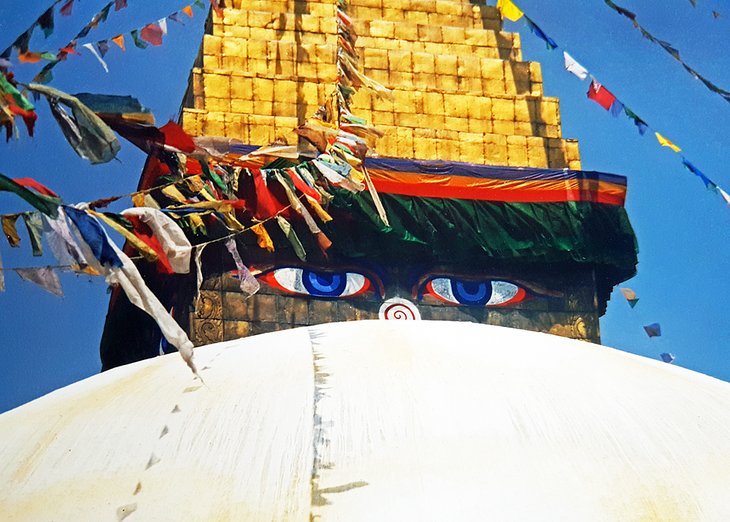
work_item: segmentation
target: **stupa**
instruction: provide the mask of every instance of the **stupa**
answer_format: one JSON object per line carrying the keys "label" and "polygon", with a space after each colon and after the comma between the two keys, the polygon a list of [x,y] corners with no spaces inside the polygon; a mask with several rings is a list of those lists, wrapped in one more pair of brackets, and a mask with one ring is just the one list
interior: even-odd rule
{"label": "stupa", "polygon": [[[383,317],[386,309],[400,317],[478,322],[533,330],[600,342],[599,321],[613,286],[636,273],[636,241],[623,206],[627,181],[621,176],[581,170],[577,141],[562,138],[558,100],[544,95],[540,64],[522,61],[519,34],[504,32],[497,8],[454,0],[417,0],[389,3],[378,0],[353,0],[346,11],[359,34],[355,48],[366,75],[391,90],[391,96],[361,88],[352,99],[351,112],[375,125],[384,135],[373,143],[364,163],[383,206],[386,224],[370,191],[350,191],[327,185],[332,200],[321,203],[334,220],[313,225],[297,216],[290,222],[302,245],[292,247],[268,210],[290,205],[288,190],[276,176],[290,177],[289,168],[314,157],[300,130],[335,89],[342,38],[335,2],[289,1],[226,2],[222,18],[210,16],[181,112],[181,125],[190,136],[210,136],[241,156],[272,144],[294,148],[287,158],[261,156],[261,165],[228,172],[236,181],[236,197],[245,199],[249,211],[235,214],[241,222],[261,225],[273,239],[274,253],[258,247],[267,241],[250,233],[236,237],[244,261],[257,276],[262,288],[252,297],[242,293],[230,254],[222,244],[207,246],[202,256],[204,281],[200,295],[196,297],[195,276],[160,279],[150,267],[147,282],[198,345],[304,325]],[[104,369],[159,354],[161,335],[151,319],[128,303],[123,295],[113,295],[101,348]],[[139,188],[152,188],[165,175],[165,164],[152,156],[146,165]],[[296,182],[313,175],[306,171],[292,178],[291,189],[302,189]]]}

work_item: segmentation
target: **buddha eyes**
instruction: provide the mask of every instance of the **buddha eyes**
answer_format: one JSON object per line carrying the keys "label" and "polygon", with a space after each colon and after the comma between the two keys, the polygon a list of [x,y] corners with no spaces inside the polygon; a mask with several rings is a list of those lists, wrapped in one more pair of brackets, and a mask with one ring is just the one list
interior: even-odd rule
{"label": "buddha eyes", "polygon": [[257,277],[272,287],[290,294],[314,297],[329,298],[355,297],[373,289],[373,283],[367,276],[356,272],[332,272],[316,271],[303,268],[285,267],[271,270]]}
{"label": "buddha eyes", "polygon": [[512,283],[496,280],[488,280],[474,281],[448,277],[434,277],[424,284],[422,295],[429,295],[443,302],[456,305],[497,307],[513,305],[522,301],[527,297],[527,292],[522,288]]}
{"label": "buddha eyes", "polygon": [[[358,271],[336,271],[316,270],[300,267],[284,266],[265,271],[257,276],[259,280],[285,293],[292,295],[327,299],[350,298],[373,292],[384,298],[384,289],[379,277],[373,274],[367,275]],[[514,305],[523,301],[530,295],[524,288],[510,282],[494,279],[465,279],[443,275],[429,276],[416,286],[413,297],[435,300],[451,305],[491,307],[504,307]]]}

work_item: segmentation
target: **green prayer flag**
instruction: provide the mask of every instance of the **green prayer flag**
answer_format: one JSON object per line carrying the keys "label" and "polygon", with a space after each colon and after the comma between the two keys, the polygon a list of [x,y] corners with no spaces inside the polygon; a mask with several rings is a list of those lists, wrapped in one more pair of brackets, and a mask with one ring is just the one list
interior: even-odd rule
{"label": "green prayer flag", "polygon": [[302,261],[306,261],[306,253],[302,244],[299,238],[289,222],[280,215],[276,215],[276,220],[280,228],[292,246],[297,257]]}
{"label": "green prayer flag", "polygon": [[58,217],[58,208],[61,203],[61,199],[39,194],[26,188],[0,173],[0,191],[8,191],[16,194],[41,212],[53,218]]}
{"label": "green prayer flag", "polygon": [[146,49],[148,46],[148,44],[141,40],[138,33],[138,30],[135,29],[130,33],[134,42],[135,46],[141,49]]}

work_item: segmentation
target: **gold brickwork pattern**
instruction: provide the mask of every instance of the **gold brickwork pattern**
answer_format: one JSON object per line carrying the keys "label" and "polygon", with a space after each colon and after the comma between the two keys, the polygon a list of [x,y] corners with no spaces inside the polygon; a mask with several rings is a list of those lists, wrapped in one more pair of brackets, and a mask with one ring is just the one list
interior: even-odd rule
{"label": "gold brickwork pattern", "polygon": [[[515,33],[504,33],[497,9],[456,0],[350,0],[349,9],[360,37],[357,42],[365,74],[393,90],[393,100],[382,99],[364,88],[354,96],[353,113],[368,120],[386,133],[373,150],[381,156],[474,162],[482,164],[581,169],[577,141],[562,139],[558,98],[544,97],[540,64],[521,61],[520,37]],[[310,2],[299,0],[228,0],[223,19],[213,17],[207,29],[197,66],[192,71],[190,90],[182,119],[185,130],[194,135],[226,136],[262,146],[282,138],[296,144],[295,128],[314,112],[332,90],[337,73],[335,62],[337,38],[334,2]]]}

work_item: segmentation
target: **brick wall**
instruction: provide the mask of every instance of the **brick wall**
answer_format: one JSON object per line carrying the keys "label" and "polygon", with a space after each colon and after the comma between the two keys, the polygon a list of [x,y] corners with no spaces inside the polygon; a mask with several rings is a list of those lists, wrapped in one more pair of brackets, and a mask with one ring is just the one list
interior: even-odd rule
{"label": "brick wall", "polygon": [[[580,169],[580,160],[577,141],[562,139],[558,99],[544,96],[540,64],[522,61],[519,34],[502,32],[497,9],[455,0],[352,0],[350,9],[359,35],[358,48],[365,73],[393,90],[394,100],[382,99],[364,88],[354,97],[353,112],[378,126],[385,134],[374,150],[382,156],[474,162],[482,164]],[[223,19],[213,18],[203,42],[202,54],[191,76],[192,95],[183,111],[183,126],[190,134],[229,136],[250,144],[265,145],[280,137],[296,144],[294,128],[312,114],[332,89],[335,78],[336,28],[334,3],[282,0],[243,2],[233,0]]]}

